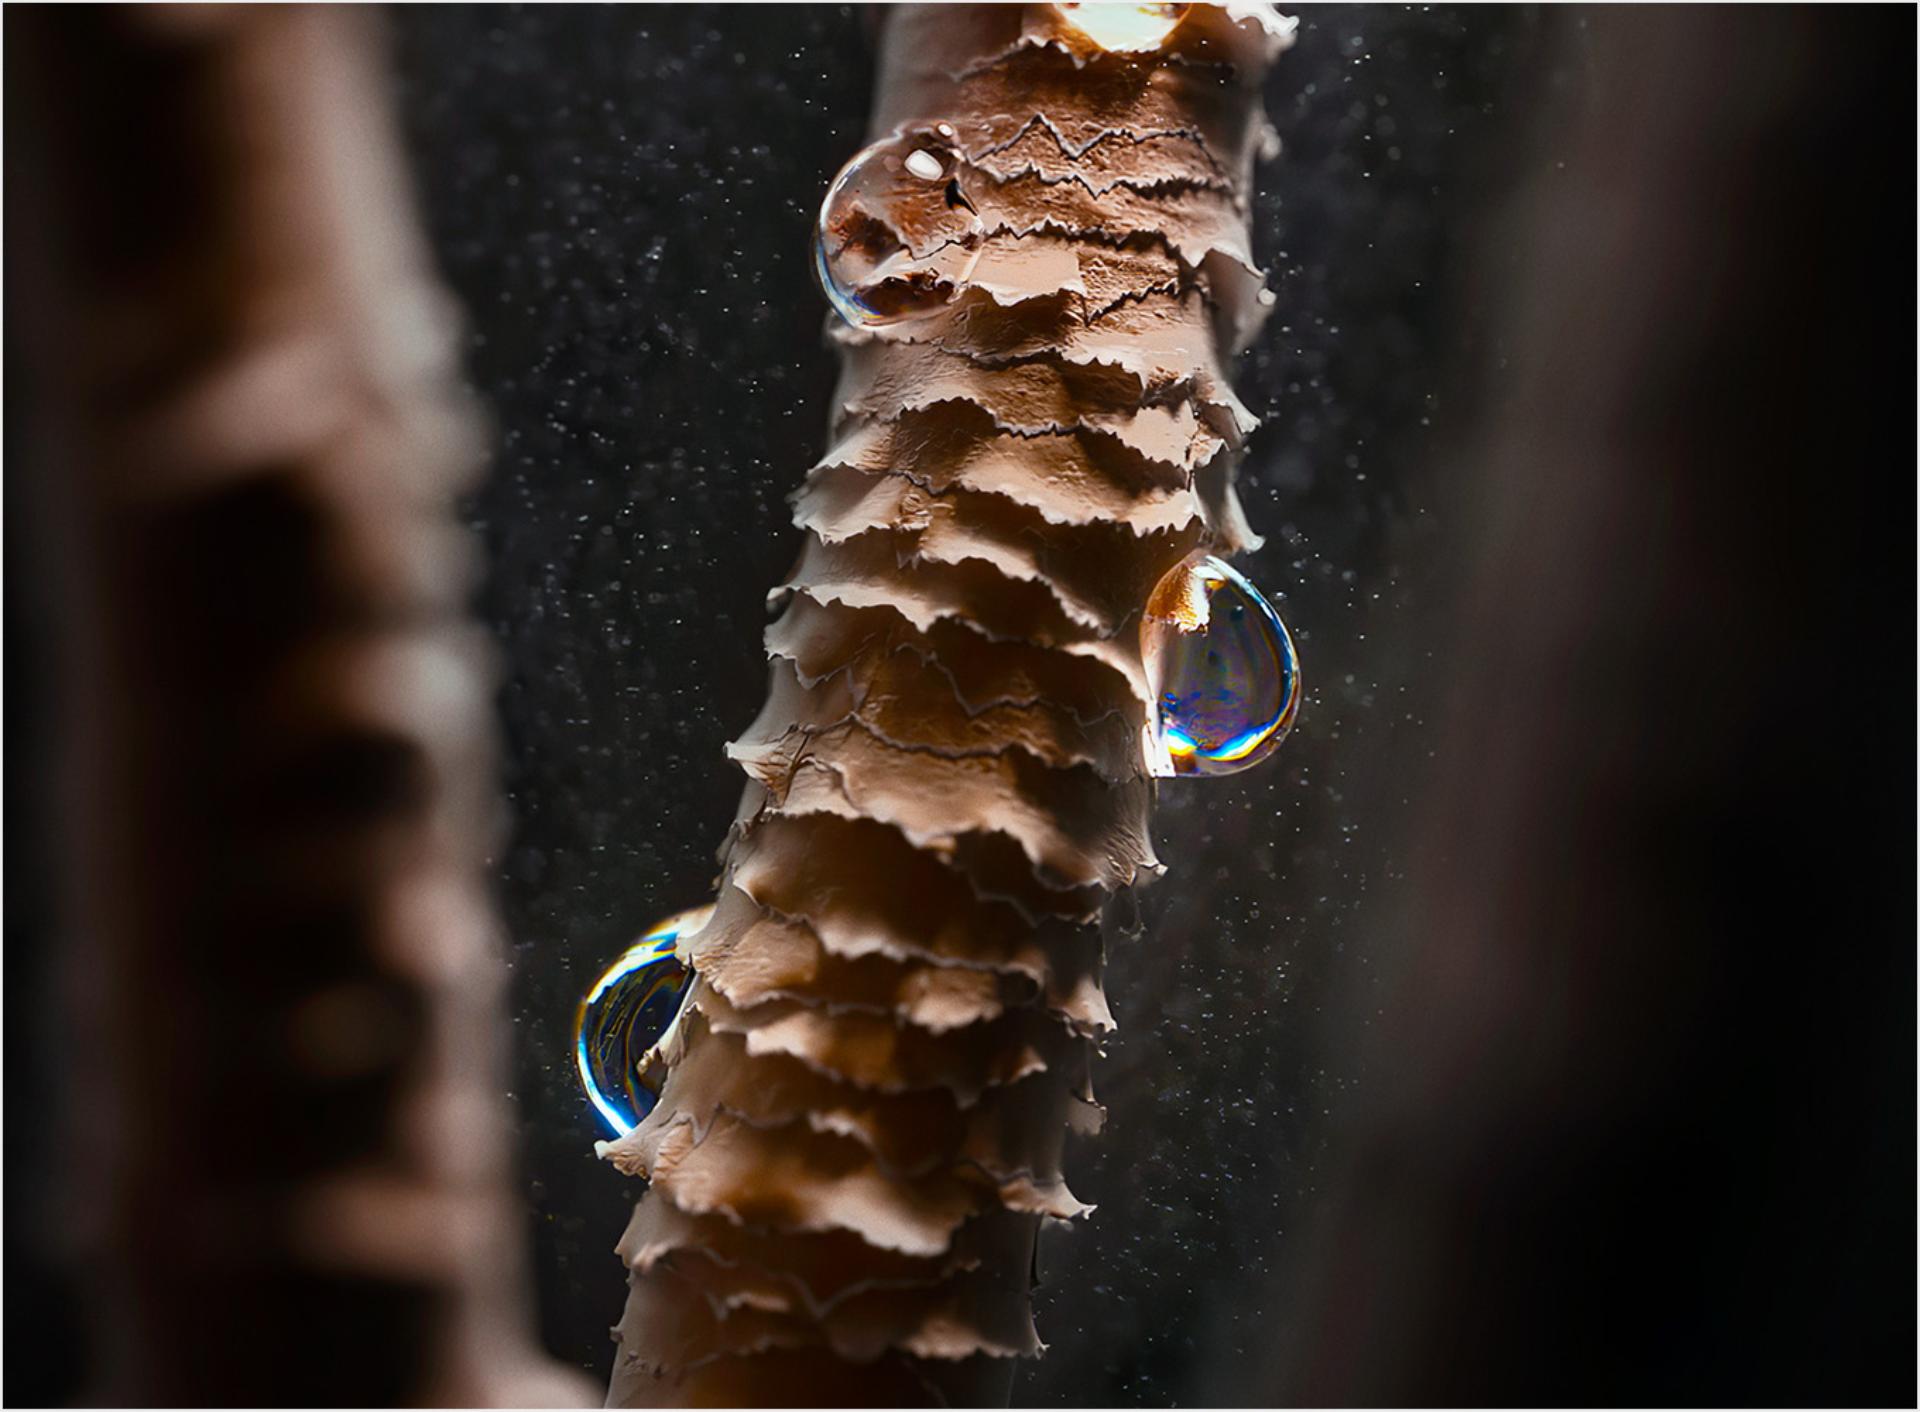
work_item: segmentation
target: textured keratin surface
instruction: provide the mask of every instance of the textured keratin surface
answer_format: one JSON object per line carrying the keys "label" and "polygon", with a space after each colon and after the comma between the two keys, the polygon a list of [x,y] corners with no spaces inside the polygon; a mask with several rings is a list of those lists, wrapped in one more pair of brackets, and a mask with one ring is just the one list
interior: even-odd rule
{"label": "textured keratin surface", "polygon": [[830,447],[794,499],[805,543],[767,638],[773,678],[765,710],[730,752],[747,775],[711,924],[680,942],[699,974],[658,1107],[605,1155],[652,1184],[619,1248],[634,1272],[609,1401],[616,1405],[733,1401],[976,1401],[1004,1395],[1006,1360],[1041,1351],[1028,1291],[1038,1223],[1083,1214],[1060,1169],[1065,1133],[1098,1126],[1088,1061],[1111,1020],[1101,988],[1103,917],[1115,897],[1159,871],[1148,840],[1147,687],[1139,649],[1140,612],[1158,579],[1200,547],[1228,553],[1250,539],[1232,489],[1232,466],[1252,423],[1221,368],[1258,323],[1267,302],[1248,254],[1246,188],[1266,128],[1257,103],[1261,73],[1290,32],[1272,13],[1195,5],[1157,50],[1108,53],[1051,6],[902,7],[888,19],[873,137],[909,123],[950,123],[983,236],[961,294],[925,317],[834,333],[844,358]]}

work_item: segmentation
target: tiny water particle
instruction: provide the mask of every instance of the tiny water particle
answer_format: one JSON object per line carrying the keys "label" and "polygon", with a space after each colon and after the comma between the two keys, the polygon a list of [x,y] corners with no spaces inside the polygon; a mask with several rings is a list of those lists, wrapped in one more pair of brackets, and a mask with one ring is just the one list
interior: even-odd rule
{"label": "tiny water particle", "polygon": [[1237,571],[1213,555],[1195,555],[1165,575],[1150,594],[1141,626],[1142,657],[1157,704],[1148,749],[1149,769],[1158,776],[1225,775],[1247,769],[1268,757],[1288,734],[1297,715],[1301,694],[1299,660],[1292,636],[1269,601]]}
{"label": "tiny water particle", "polygon": [[676,914],[652,928],[624,952],[596,981],[578,1006],[575,1021],[576,1066],[586,1096],[614,1136],[625,1136],[645,1118],[657,1102],[665,1067],[659,1053],[678,1022],[695,975],[675,954],[678,937],[704,928],[714,909],[709,905]]}
{"label": "tiny water particle", "polygon": [[1071,25],[1104,49],[1119,52],[1138,52],[1157,49],[1193,7],[1184,3],[1138,4],[1106,3],[1057,3],[1055,7]]}
{"label": "tiny water particle", "polygon": [[835,177],[822,204],[812,240],[816,280],[837,314],[855,327],[872,327],[925,317],[957,298],[978,257],[979,215],[966,190],[967,171],[953,126],[943,123],[909,125],[858,153]]}

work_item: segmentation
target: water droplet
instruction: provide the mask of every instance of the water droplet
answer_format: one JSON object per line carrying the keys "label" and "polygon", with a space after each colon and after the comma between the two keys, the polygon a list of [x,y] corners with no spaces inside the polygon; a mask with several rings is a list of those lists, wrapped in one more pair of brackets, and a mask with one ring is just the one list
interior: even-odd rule
{"label": "water droplet", "polygon": [[656,1104],[666,1068],[658,1052],[676,1025],[695,975],[674,953],[678,936],[704,928],[713,911],[712,905],[681,912],[656,925],[631,946],[598,978],[578,1007],[575,1023],[576,1065],[586,1095],[616,1137],[631,1132]]}
{"label": "water droplet", "polygon": [[823,202],[813,240],[815,276],[835,311],[854,326],[878,326],[926,316],[957,298],[978,257],[979,215],[965,191],[966,167],[950,124],[911,124],[858,153],[834,179]]}
{"label": "water droplet", "polygon": [[1157,701],[1157,717],[1149,738],[1149,767],[1155,775],[1224,775],[1247,769],[1272,753],[1292,727],[1300,702],[1300,670],[1295,646],[1282,620],[1266,598],[1236,570],[1212,555],[1196,555],[1166,574],[1150,595],[1141,627],[1142,658]]}
{"label": "water droplet", "polygon": [[1056,8],[1071,25],[1103,48],[1112,51],[1134,52],[1157,49],[1191,9],[1191,5],[1182,3],[1138,4],[1104,3],[1057,3]]}

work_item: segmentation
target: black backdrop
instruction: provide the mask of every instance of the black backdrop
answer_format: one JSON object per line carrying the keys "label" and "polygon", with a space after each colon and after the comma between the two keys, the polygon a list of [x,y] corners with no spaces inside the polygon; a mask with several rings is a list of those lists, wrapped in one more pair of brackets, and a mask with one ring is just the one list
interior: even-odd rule
{"label": "black backdrop", "polygon": [[[396,11],[401,102],[427,220],[447,278],[470,310],[469,372],[498,421],[495,477],[470,508],[493,561],[482,610],[503,644],[505,780],[516,828],[497,875],[513,943],[523,1164],[545,1339],[563,1358],[604,1372],[624,1279],[610,1249],[638,1191],[590,1155],[595,1128],[571,1076],[567,1028],[578,991],[647,922],[703,900],[739,786],[719,747],[753,717],[764,683],[762,598],[798,547],[782,501],[820,447],[833,368],[806,262],[811,213],[831,172],[860,145],[872,76],[867,17],[845,6],[421,7]],[[1502,348],[1489,344],[1510,196],[1556,160],[1529,139],[1551,99],[1587,84],[1577,11],[1305,7],[1299,45],[1275,67],[1267,99],[1286,151],[1263,170],[1254,229],[1280,303],[1236,377],[1244,399],[1268,421],[1245,468],[1247,510],[1268,543],[1243,566],[1277,598],[1300,640],[1310,693],[1296,736],[1264,771],[1167,789],[1156,822],[1169,877],[1143,897],[1144,935],[1116,952],[1109,983],[1121,1029],[1096,1077],[1110,1127],[1071,1158],[1075,1191],[1101,1209],[1043,1245],[1040,1324],[1053,1350],[1016,1384],[1016,1402],[1075,1405],[1259,1402],[1278,1305],[1272,1293],[1326,1189],[1323,1157],[1370,1078],[1351,1032],[1404,896],[1412,782],[1381,762],[1423,759],[1451,683],[1430,631],[1439,590],[1433,565],[1460,528],[1440,486],[1453,437],[1502,399]],[[1911,1070],[1882,1061],[1911,1051],[1912,915],[1895,909],[1838,942],[1892,958],[1784,1039],[1818,1056],[1847,1025],[1890,1023],[1863,989],[1892,984],[1900,1027],[1835,1096],[1892,1168],[1860,1187],[1860,1148],[1805,1164],[1807,1189],[1753,1210],[1756,1246],[1739,1261],[1674,1248],[1671,1224],[1640,1266],[1652,1283],[1669,1257],[1688,1266],[1707,1306],[1759,1278],[1781,1291],[1774,1322],[1694,1347],[1631,1346],[1538,1331],[1638,1297],[1617,1263],[1557,1271],[1524,1288],[1459,1291],[1511,1364],[1472,1393],[1767,1398],[1754,1369],[1793,1365],[1785,1398],[1912,1399],[1913,1097]],[[69,1396],[85,1347],[47,1245],[26,1233],[42,1217],[63,1034],[39,984],[53,921],[44,883],[46,707],[30,673],[45,631],[16,523],[9,514],[7,1310],[10,1403]],[[1835,430],[1845,465],[1812,467],[1900,532],[1861,551],[1890,559],[1883,591],[1859,598],[1860,636],[1909,661],[1913,469],[1911,266],[1888,289],[1903,318],[1870,332],[1891,364],[1879,426]],[[1863,61],[1851,121],[1862,143],[1897,140],[1881,192],[1843,219],[1889,223],[1911,255],[1911,77]],[[1878,782],[1844,826],[1911,840],[1911,736],[1871,733],[1851,743]],[[1819,1219],[1864,1189],[1886,1238],[1873,1259],[1801,1241],[1770,1263],[1766,1225]],[[1850,672],[1828,663],[1801,729],[1843,732]],[[1860,49],[1913,53],[1911,15],[1852,22]],[[1689,1151],[1693,1191],[1711,1190],[1728,1153]],[[1739,938],[1774,966],[1804,938]],[[1758,1345],[1818,1325],[1798,1353]],[[1686,1124],[1684,1086],[1661,1121]],[[1580,1225],[1575,1206],[1536,1219]],[[1913,698],[1906,671],[1881,689]]]}

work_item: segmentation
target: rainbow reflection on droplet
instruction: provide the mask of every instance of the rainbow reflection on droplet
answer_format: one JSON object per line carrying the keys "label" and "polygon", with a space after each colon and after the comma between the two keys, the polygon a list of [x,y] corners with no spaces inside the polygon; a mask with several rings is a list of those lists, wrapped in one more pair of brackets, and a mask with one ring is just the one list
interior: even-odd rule
{"label": "rainbow reflection on droplet", "polygon": [[858,153],[834,178],[823,201],[813,237],[814,269],[818,283],[836,312],[850,324],[867,328],[930,315],[956,298],[978,255],[979,216],[963,185],[967,174],[954,128],[944,123],[909,125]]}
{"label": "rainbow reflection on droplet", "polygon": [[1137,52],[1158,48],[1192,8],[1183,3],[1141,4],[1103,3],[1057,3],[1055,7],[1071,25],[1104,49],[1120,52]]}
{"label": "rainbow reflection on droplet", "polygon": [[1156,717],[1149,741],[1149,769],[1158,776],[1223,775],[1245,770],[1270,755],[1290,730],[1300,705],[1300,672],[1296,649],[1283,621],[1265,597],[1237,571],[1213,555],[1191,557],[1163,577],[1150,596],[1140,631],[1143,660],[1156,700]]}
{"label": "rainbow reflection on droplet", "polygon": [[594,983],[577,1009],[575,1023],[576,1065],[586,1096],[616,1137],[631,1132],[656,1104],[665,1067],[658,1054],[677,1023],[695,975],[674,953],[678,936],[704,928],[714,909],[710,905],[679,913],[655,926],[624,952]]}

